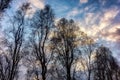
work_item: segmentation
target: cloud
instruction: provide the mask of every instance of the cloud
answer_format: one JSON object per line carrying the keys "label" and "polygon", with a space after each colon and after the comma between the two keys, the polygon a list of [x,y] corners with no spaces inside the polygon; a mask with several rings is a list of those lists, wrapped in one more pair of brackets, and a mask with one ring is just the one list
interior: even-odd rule
{"label": "cloud", "polygon": [[119,31],[120,26],[119,28],[120,24],[115,24],[115,21],[113,24],[113,21],[118,14],[119,14],[119,9],[118,11],[115,7],[115,9],[106,10],[104,14],[103,13],[103,17],[101,17],[101,19],[99,23],[99,27],[100,33],[105,40],[114,42],[119,40],[120,38],[118,34],[120,33],[118,33]]}
{"label": "cloud", "polygon": [[28,10],[27,9],[26,16],[28,18],[32,18],[37,9],[43,9],[45,5],[44,1],[42,0],[28,0],[30,1],[27,1],[31,3],[30,7],[32,8]]}
{"label": "cloud", "polygon": [[120,42],[120,35],[119,37],[120,33],[120,23],[119,25],[115,25],[109,29],[103,32],[102,35],[102,36],[106,38],[106,40],[114,42]]}
{"label": "cloud", "polygon": [[[119,7],[116,7],[114,6],[106,9],[102,9],[102,11],[94,12],[89,12],[89,11],[85,13],[83,14],[85,14],[83,19],[78,21],[79,24],[78,24],[80,27],[82,31],[86,32],[88,36],[92,37],[96,42],[105,46],[109,47],[113,54],[113,56],[117,58],[118,55],[120,55],[120,49],[119,51],[120,45],[119,46],[120,42],[120,18],[119,20],[120,16],[120,12]],[[119,60],[120,62],[120,59]]]}
{"label": "cloud", "polygon": [[67,17],[74,17],[82,12],[76,8],[72,8],[74,9],[69,12],[68,13]]}
{"label": "cloud", "polygon": [[44,4],[45,5],[43,0],[30,0],[30,2],[34,7],[42,9],[44,8]]}
{"label": "cloud", "polygon": [[93,37],[96,38],[98,37],[99,39],[99,37],[106,38],[106,40],[110,40],[110,37],[109,39],[110,36],[106,36],[106,34],[110,34],[112,33],[107,31],[113,31],[115,29],[116,31],[116,27],[117,29],[119,25],[114,25],[116,24],[113,25],[112,21],[116,16],[119,12],[115,7],[115,9],[111,8],[113,9],[105,10],[105,11],[101,13],[102,12],[94,13],[86,13],[84,20],[80,21],[81,22],[81,26],[84,28],[85,32],[87,32],[88,35]]}
{"label": "cloud", "polygon": [[87,3],[89,1],[87,0],[80,0],[80,3]]}
{"label": "cloud", "polygon": [[98,43],[103,45],[109,47],[112,52],[113,52],[113,56],[116,57],[120,54],[120,50],[118,48],[118,43],[120,43],[120,23],[118,24],[119,21],[118,20],[116,24],[116,17],[118,17],[120,13],[120,10],[119,12],[118,8],[114,7],[112,7],[108,9],[103,9],[102,11],[94,12],[87,12],[83,14],[85,14],[83,19],[78,21],[78,25],[79,25],[82,31],[86,32],[88,36],[92,37],[94,40],[95,41]]}

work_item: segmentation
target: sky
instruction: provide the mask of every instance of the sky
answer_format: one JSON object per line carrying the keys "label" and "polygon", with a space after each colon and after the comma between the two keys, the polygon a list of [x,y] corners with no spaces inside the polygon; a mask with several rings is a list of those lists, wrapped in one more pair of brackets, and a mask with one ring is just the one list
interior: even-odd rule
{"label": "sky", "polygon": [[[49,4],[52,8],[53,9],[55,14],[56,20],[61,18],[64,17],[68,19],[74,19],[76,23],[80,26],[81,30],[82,30],[88,34],[88,36],[92,37],[93,39],[102,45],[104,45],[110,48],[110,49],[113,53],[113,56],[117,58],[120,61],[120,26],[120,0],[14,0],[12,4],[11,2],[11,8],[6,11],[7,14],[12,15],[14,12],[22,3],[27,1],[31,3],[33,8],[32,11],[33,14],[37,9],[43,9],[46,4]],[[27,12],[31,14],[31,11]]]}
{"label": "sky", "polygon": [[[107,46],[112,52],[114,57],[120,62],[120,27],[120,0],[12,0],[14,1],[10,4],[11,8],[7,9],[5,13],[7,13],[4,15],[7,15],[12,16],[20,5],[25,2],[30,2],[33,8],[31,9],[33,10],[28,11],[28,14],[34,14],[34,12],[38,9],[43,9],[46,4],[49,4],[52,8],[54,11],[56,19],[57,20],[64,17],[68,19],[74,19],[78,26],[80,26],[80,29],[87,33],[88,35],[88,36],[92,37],[95,41],[102,45]],[[3,19],[3,23],[1,23],[6,25],[6,19]],[[22,72],[26,70],[25,68],[20,68],[23,70],[21,70]],[[1,32],[0,34],[3,35]],[[22,65],[21,67],[23,67]],[[23,78],[22,80],[24,80]]]}
{"label": "sky", "polygon": [[41,1],[43,0],[39,1],[44,4],[42,5],[49,4],[52,6],[52,7],[55,13],[57,18],[61,18],[64,17],[70,19],[72,19],[71,18],[75,20],[84,32],[85,32],[99,43],[102,45],[104,45],[110,48],[110,49],[113,53],[113,56],[117,57],[117,58],[120,62],[119,56],[120,58],[120,0],[47,0]]}

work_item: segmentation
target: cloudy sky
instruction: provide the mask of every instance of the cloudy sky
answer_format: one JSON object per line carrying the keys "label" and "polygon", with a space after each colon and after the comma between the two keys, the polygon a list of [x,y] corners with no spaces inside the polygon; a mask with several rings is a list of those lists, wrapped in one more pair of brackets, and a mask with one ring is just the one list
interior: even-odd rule
{"label": "cloudy sky", "polygon": [[[34,13],[36,9],[41,9],[45,7],[43,6],[47,4],[51,5],[51,6],[54,11],[57,20],[58,19],[64,17],[69,19],[71,18],[75,20],[81,28],[81,30],[85,31],[88,35],[92,37],[98,42],[99,42],[104,45],[110,48],[113,53],[114,56],[118,58],[119,62],[120,61],[119,56],[120,58],[120,0],[25,0],[27,1],[29,1],[32,5],[34,7],[32,11]],[[8,14],[13,14],[14,10],[18,8],[21,3],[25,2],[26,1],[24,0],[16,0],[11,4],[11,8],[8,10],[7,11]]]}

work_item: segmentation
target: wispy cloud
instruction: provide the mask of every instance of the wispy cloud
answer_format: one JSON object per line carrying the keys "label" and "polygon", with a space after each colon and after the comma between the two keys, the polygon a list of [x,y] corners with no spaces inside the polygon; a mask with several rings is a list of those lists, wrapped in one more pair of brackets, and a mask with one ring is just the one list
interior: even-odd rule
{"label": "wispy cloud", "polygon": [[104,10],[103,12],[93,13],[86,13],[84,19],[78,22],[80,22],[80,27],[84,28],[86,29],[82,29],[86,32],[87,32],[88,35],[96,38],[98,37],[99,39],[99,37],[106,38],[106,40],[111,40],[107,37],[111,37],[109,36],[104,36],[112,33],[109,31],[113,30],[111,31],[115,30],[114,31],[118,28],[119,25],[118,24],[116,25],[112,23],[113,20],[119,12],[119,10],[115,8],[115,9]]}
{"label": "wispy cloud", "polygon": [[73,8],[73,10],[72,10],[68,13],[67,17],[75,17],[75,16],[80,14],[81,12],[81,10],[76,9],[78,8]]}
{"label": "wispy cloud", "polygon": [[[84,14],[85,14],[83,19],[78,21],[79,24],[78,25],[80,26],[81,30],[87,33],[89,37],[90,36],[96,41],[101,43],[99,44],[102,44],[108,47],[112,50],[114,56],[116,57],[120,54],[120,50],[119,51],[118,47],[120,48],[120,46],[117,45],[119,45],[120,41],[120,22],[119,24],[120,20],[118,18],[120,16],[120,12],[119,7],[111,7],[107,9],[103,9],[102,11],[94,12],[88,12],[90,11],[86,12],[84,11],[83,15]],[[117,22],[116,20],[117,19]]]}
{"label": "wispy cloud", "polygon": [[120,24],[118,25],[112,25],[114,26],[109,29],[103,32],[102,31],[102,36],[106,38],[106,40],[114,42],[120,42],[120,35],[119,37],[120,33]]}

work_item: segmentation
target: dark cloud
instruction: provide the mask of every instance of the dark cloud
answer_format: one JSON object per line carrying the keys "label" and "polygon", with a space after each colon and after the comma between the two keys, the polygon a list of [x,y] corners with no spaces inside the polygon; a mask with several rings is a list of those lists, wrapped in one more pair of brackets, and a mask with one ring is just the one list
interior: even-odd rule
{"label": "dark cloud", "polygon": [[120,29],[119,27],[116,31],[116,33],[119,37],[120,35]]}
{"label": "dark cloud", "polygon": [[114,28],[114,26],[111,30],[113,29],[113,32],[112,32],[109,30],[104,33],[102,33],[102,36],[107,38],[109,42],[110,41],[117,43],[119,42],[120,44],[120,28]]}
{"label": "dark cloud", "polygon": [[115,30],[117,31],[112,35],[115,37],[116,37],[116,42],[120,42],[120,28]]}

